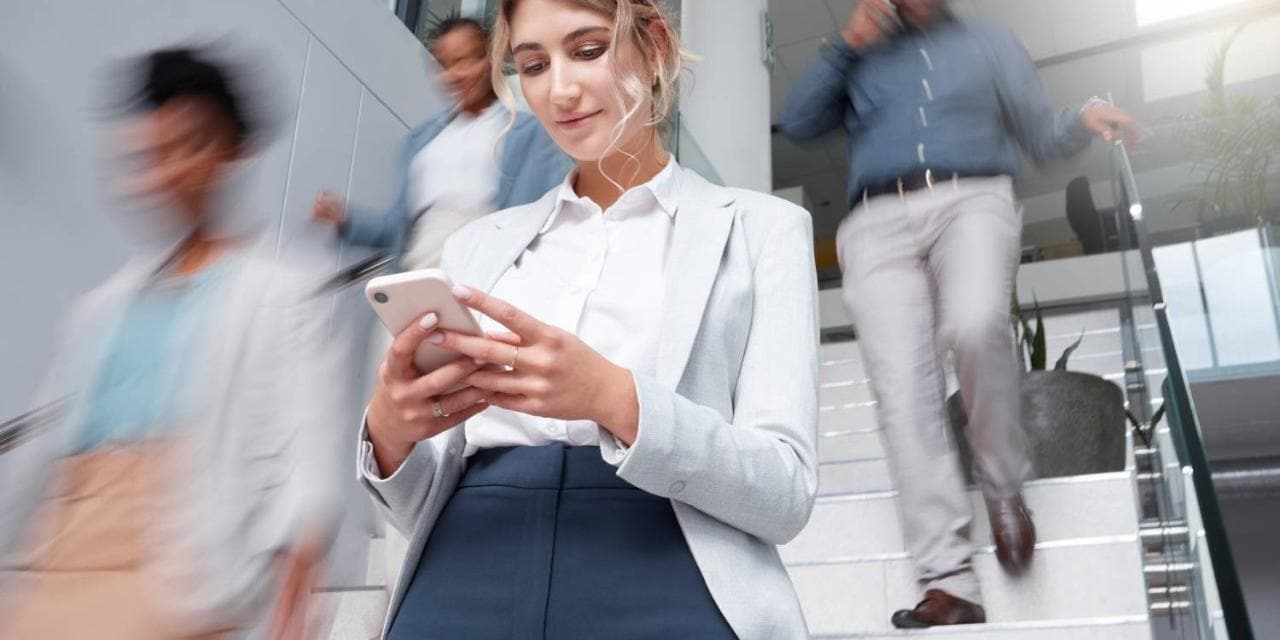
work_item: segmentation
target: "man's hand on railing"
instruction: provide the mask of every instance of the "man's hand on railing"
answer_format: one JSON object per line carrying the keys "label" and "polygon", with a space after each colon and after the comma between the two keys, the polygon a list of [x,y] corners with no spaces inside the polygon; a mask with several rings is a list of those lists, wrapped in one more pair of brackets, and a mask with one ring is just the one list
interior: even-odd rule
{"label": "man's hand on railing", "polygon": [[1099,100],[1086,105],[1080,112],[1080,121],[1090,132],[1108,142],[1113,142],[1118,139],[1123,139],[1130,149],[1136,148],[1145,135],[1145,131],[1137,120],[1124,110],[1104,101]]}

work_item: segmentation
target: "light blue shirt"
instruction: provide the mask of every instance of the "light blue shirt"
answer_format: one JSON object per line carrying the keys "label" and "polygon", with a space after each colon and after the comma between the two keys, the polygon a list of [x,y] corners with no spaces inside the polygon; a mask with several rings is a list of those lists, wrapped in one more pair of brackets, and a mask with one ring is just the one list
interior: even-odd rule
{"label": "light blue shirt", "polygon": [[1009,30],[948,19],[928,30],[903,33],[860,54],[837,35],[828,39],[816,61],[794,85],[778,125],[783,135],[796,140],[812,139],[842,124],[849,134],[850,173],[848,205],[852,207],[862,190],[930,169],[936,174],[1017,175],[1021,162],[1019,146],[1037,162],[1074,155],[1086,147],[1092,136],[1079,120],[1079,107],[1058,110],[1051,104],[1029,55]]}
{"label": "light blue shirt", "polygon": [[[498,164],[499,182],[493,206],[495,211],[533,202],[557,186],[574,166],[572,160],[559,149],[533,115],[517,110],[512,128],[504,135]],[[428,121],[411,132],[405,142],[401,156],[396,200],[389,210],[382,212],[371,211],[356,207],[349,207],[346,221],[338,230],[344,243],[389,251],[392,259],[389,272],[399,271],[402,260],[408,249],[410,233],[417,215],[410,202],[413,161],[417,154],[433,141],[450,122],[452,114],[446,113]]]}
{"label": "light blue shirt", "polygon": [[108,344],[106,355],[95,379],[91,381],[82,413],[84,417],[73,451],[83,453],[112,443],[133,442],[162,435],[180,426],[193,410],[196,403],[192,378],[200,373],[190,367],[209,329],[207,322],[216,309],[227,273],[234,258],[225,258],[198,273],[182,277],[159,273],[128,302]]}

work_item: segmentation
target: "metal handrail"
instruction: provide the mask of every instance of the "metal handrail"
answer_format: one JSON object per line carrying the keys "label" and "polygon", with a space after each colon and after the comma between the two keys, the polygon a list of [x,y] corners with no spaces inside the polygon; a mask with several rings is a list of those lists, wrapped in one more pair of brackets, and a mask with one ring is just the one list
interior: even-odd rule
{"label": "metal handrail", "polygon": [[[1252,640],[1253,636],[1243,592],[1236,569],[1208,458],[1185,377],[1182,371],[1154,258],[1152,242],[1146,227],[1145,212],[1130,159],[1123,142],[1117,140],[1112,147],[1113,183],[1117,216],[1127,214],[1132,221],[1147,291],[1163,349],[1167,371],[1165,401],[1169,407],[1170,425],[1180,456],[1179,464],[1190,468],[1195,501],[1199,509],[1226,628],[1232,640]],[[1211,611],[1195,611],[1203,636],[1212,637]],[[1127,252],[1121,252],[1126,288],[1130,290]],[[1135,246],[1128,242],[1128,225],[1118,224],[1123,246]],[[1180,477],[1164,474],[1165,491],[1173,489],[1170,483],[1181,482]],[[1145,401],[1139,409],[1145,422],[1150,420],[1150,406]],[[1141,352],[1138,348],[1134,370],[1142,373]]]}
{"label": "metal handrail", "polygon": [[64,397],[18,415],[0,424],[0,455],[12,450],[25,441],[29,440],[46,427],[54,423],[67,409],[69,398]]}

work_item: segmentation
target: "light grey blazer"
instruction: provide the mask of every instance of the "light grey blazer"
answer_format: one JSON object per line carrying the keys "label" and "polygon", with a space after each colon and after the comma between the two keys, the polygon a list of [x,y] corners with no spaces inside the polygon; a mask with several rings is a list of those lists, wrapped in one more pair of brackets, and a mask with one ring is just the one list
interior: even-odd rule
{"label": "light grey blazer", "polygon": [[[635,376],[640,408],[639,436],[618,466],[618,476],[643,490],[670,499],[693,556],[718,607],[737,635],[745,640],[803,638],[808,636],[798,600],[775,547],[800,533],[810,515],[817,489],[817,370],[818,330],[811,218],[805,210],[769,195],[712,185],[690,170],[682,169],[681,191],[667,267],[666,290],[656,377]],[[386,621],[392,621],[434,524],[464,472],[465,430],[457,428],[418,445],[400,469],[387,479],[378,479],[370,448],[361,433],[360,478],[394,525],[411,538],[408,552]],[[459,230],[446,244],[442,266],[455,281],[487,292],[530,243],[551,213],[556,200],[554,190],[535,203],[494,213]],[[614,459],[614,440],[602,431],[601,448],[605,461]]]}
{"label": "light grey blazer", "polygon": [[[153,548],[160,558],[151,582],[175,625],[195,633],[211,622],[256,626],[273,603],[275,556],[304,534],[335,525],[342,488],[341,460],[351,433],[341,423],[350,419],[332,387],[341,383],[342,361],[327,343],[331,301],[309,299],[319,278],[246,249],[237,268],[228,274],[216,314],[207,324],[208,344],[192,357],[191,377],[204,411],[185,431],[190,447],[180,451],[173,506],[151,530]],[[127,304],[166,258],[166,254],[134,260],[77,302],[64,325],[58,352],[36,400],[37,405],[71,395],[71,409],[58,421],[9,453],[0,455],[0,560],[14,552],[51,485],[60,458],[68,454],[83,417],[74,399],[92,383],[104,361],[113,331]],[[0,580],[0,604],[6,600]]]}

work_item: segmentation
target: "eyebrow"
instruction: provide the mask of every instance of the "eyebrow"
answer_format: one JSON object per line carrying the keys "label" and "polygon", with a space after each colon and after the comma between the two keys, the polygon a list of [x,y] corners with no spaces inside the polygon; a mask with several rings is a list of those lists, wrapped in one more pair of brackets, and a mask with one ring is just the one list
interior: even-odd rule
{"label": "eyebrow", "polygon": [[[566,44],[588,34],[600,31],[609,31],[608,28],[601,26],[590,26],[578,29],[566,35],[561,41]],[[512,55],[528,50],[543,50],[542,45],[534,42],[523,42],[512,48]]]}

